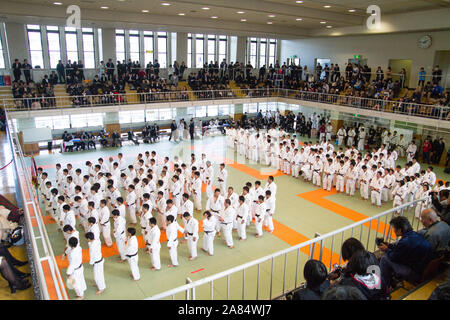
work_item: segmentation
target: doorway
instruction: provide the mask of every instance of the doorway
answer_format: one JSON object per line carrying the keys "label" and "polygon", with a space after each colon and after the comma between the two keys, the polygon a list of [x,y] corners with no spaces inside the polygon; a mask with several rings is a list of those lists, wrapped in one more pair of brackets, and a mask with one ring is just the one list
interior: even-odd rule
{"label": "doorway", "polygon": [[403,67],[406,71],[406,78],[403,86],[406,87],[410,87],[410,80],[411,80],[410,76],[411,72],[412,60],[406,59],[390,59],[389,62],[389,68],[390,66],[392,71],[393,77],[393,81],[399,80],[401,83],[400,71],[401,71]]}

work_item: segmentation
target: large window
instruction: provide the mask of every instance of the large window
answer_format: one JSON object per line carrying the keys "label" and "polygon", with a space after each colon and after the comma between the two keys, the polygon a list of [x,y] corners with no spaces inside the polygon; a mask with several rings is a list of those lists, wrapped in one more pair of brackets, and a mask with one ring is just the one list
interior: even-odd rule
{"label": "large window", "polygon": [[176,108],[165,108],[163,109],[159,109],[159,120],[170,120],[175,118],[176,116]]}
{"label": "large window", "polygon": [[55,69],[57,66],[59,60],[61,60],[61,53],[60,42],[59,27],[57,26],[47,26],[46,28],[47,32],[47,36],[49,55],[50,68]]}
{"label": "large window", "polygon": [[216,55],[215,57],[216,49],[216,36],[214,35],[208,35],[208,58],[207,63],[214,63],[216,60]]}
{"label": "large window", "polygon": [[[260,46],[260,52],[259,67],[266,65],[266,56],[267,44],[267,40],[265,39],[261,39]],[[254,67],[256,67],[255,64]]]}
{"label": "large window", "polygon": [[167,45],[167,32],[158,32],[158,61],[160,65],[161,68],[167,68],[167,52],[168,54]]}
{"label": "large window", "polygon": [[4,52],[2,43],[2,39],[0,35],[0,69],[4,69],[6,67],[5,65]]}
{"label": "large window", "polygon": [[90,114],[84,114],[70,115],[71,122],[72,128],[79,128],[95,126],[103,126],[103,113],[92,113]]}
{"label": "large window", "polygon": [[207,116],[210,117],[214,117],[218,116],[219,110],[219,106],[217,105],[209,105],[207,108]]}
{"label": "large window", "polygon": [[196,37],[196,49],[195,47],[196,53],[196,62],[195,64],[196,68],[202,68],[204,64],[204,36],[201,34],[197,34]]}
{"label": "large window", "polygon": [[140,50],[139,31],[137,30],[130,30],[129,33],[129,42],[130,54],[130,58],[133,62],[138,61],[139,63],[140,59]]}
{"label": "large window", "polygon": [[144,40],[145,60],[145,65],[146,65],[151,62],[153,63],[154,57],[154,50],[153,39],[154,41],[153,32],[151,31],[145,31],[143,32],[144,36]]}
{"label": "large window", "polygon": [[31,64],[33,68],[37,66],[44,68],[43,52],[41,32],[41,27],[38,25],[27,25],[27,32],[28,36],[29,48],[31,60]]}
{"label": "large window", "polygon": [[222,59],[226,59],[227,55],[227,36],[221,36],[223,35],[219,36],[219,64],[224,60]]}
{"label": "large window", "polygon": [[274,67],[275,64],[276,58],[276,47],[277,43],[276,39],[270,39],[269,48],[269,60],[268,62],[269,66],[271,63]]}
{"label": "large window", "polygon": [[125,46],[125,33],[123,29],[116,29],[116,57],[117,61],[121,61],[126,60],[125,51],[126,53]]}
{"label": "large window", "polygon": [[140,123],[145,122],[145,117],[144,110],[137,110],[133,111],[127,111],[119,112],[119,123],[121,124],[134,123]]}
{"label": "large window", "polygon": [[[252,66],[256,68],[257,54],[257,39],[255,38],[251,38],[250,47],[250,58],[249,60]],[[246,63],[248,62],[247,60]]]}
{"label": "large window", "polygon": [[72,63],[79,60],[78,53],[77,33],[77,29],[72,27],[66,27],[65,30],[65,38],[66,46],[67,60],[70,60]]}
{"label": "large window", "polygon": [[207,106],[197,106],[195,110],[195,117],[206,117],[207,115]]}
{"label": "large window", "polygon": [[39,117],[35,117],[34,119],[36,128],[45,128],[47,127],[53,129],[65,129],[70,128],[70,120],[69,115],[65,115],[63,116],[59,116]]}
{"label": "large window", "polygon": [[91,28],[82,28],[83,51],[84,57],[84,68],[88,68],[90,69],[95,68],[95,59],[94,40],[94,36],[93,29]]}
{"label": "large window", "polygon": [[187,51],[187,68],[192,68],[192,64],[193,50],[193,46],[192,44],[193,38],[191,33],[188,34]]}

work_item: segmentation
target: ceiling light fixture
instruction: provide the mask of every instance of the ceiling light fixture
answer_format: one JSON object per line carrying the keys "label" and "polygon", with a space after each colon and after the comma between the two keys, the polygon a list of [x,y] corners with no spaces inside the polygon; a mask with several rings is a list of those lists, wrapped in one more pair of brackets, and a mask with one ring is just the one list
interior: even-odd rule
{"label": "ceiling light fixture", "polygon": [[357,10],[353,9],[349,9],[348,11],[351,12],[355,12]]}
{"label": "ceiling light fixture", "polygon": [[271,14],[267,16],[271,18],[277,17],[275,15]]}
{"label": "ceiling light fixture", "polygon": [[102,6],[101,9],[108,9],[110,8],[106,6]]}
{"label": "ceiling light fixture", "polygon": [[202,7],[202,10],[210,10],[210,8],[208,7]]}
{"label": "ceiling light fixture", "polygon": [[328,22],[324,21],[319,22],[322,24],[326,24]]}
{"label": "ceiling light fixture", "polygon": [[185,16],[185,13],[178,13],[179,16]]}
{"label": "ceiling light fixture", "polygon": [[274,23],[270,21],[268,21],[267,24],[271,24],[270,25]]}
{"label": "ceiling light fixture", "polygon": [[143,13],[148,13],[150,11],[148,10],[142,10]]}
{"label": "ceiling light fixture", "polygon": [[331,6],[329,5],[326,5],[322,7],[326,8],[331,8]]}
{"label": "ceiling light fixture", "polygon": [[248,19],[242,19],[239,21],[244,22],[248,21],[246,20]]}
{"label": "ceiling light fixture", "polygon": [[299,0],[295,2],[298,4],[302,4],[304,2],[300,0]]}
{"label": "ceiling light fixture", "polygon": [[242,11],[238,11],[237,14],[244,14],[246,12]]}
{"label": "ceiling light fixture", "polygon": [[161,5],[166,6],[170,6],[171,4],[166,2],[162,2],[164,3],[161,3]]}
{"label": "ceiling light fixture", "polygon": [[332,26],[326,26],[326,28],[332,28]]}
{"label": "ceiling light fixture", "polygon": [[55,2],[52,4],[57,5],[62,5],[62,3],[60,2]]}
{"label": "ceiling light fixture", "polygon": [[213,19],[217,19],[219,17],[215,16],[210,17]]}
{"label": "ceiling light fixture", "polygon": [[302,21],[302,18],[296,18],[296,21]]}

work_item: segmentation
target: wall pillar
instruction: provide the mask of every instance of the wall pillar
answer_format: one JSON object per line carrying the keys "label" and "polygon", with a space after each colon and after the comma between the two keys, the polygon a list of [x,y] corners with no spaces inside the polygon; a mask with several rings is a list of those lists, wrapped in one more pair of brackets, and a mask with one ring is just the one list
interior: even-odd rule
{"label": "wall pillar", "polygon": [[102,42],[103,56],[103,60],[106,64],[110,58],[111,58],[114,64],[115,65],[117,61],[116,56],[116,48],[115,33],[115,29],[111,28],[102,28]]}
{"label": "wall pillar", "polygon": [[187,66],[187,37],[188,39],[187,33],[183,32],[178,32],[177,35],[177,45],[176,60],[179,64],[180,66],[183,61],[184,61]]}

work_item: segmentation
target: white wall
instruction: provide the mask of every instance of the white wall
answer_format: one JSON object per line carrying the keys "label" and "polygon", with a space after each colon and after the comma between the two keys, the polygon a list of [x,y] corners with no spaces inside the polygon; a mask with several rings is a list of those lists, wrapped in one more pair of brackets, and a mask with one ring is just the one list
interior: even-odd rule
{"label": "white wall", "polygon": [[[291,56],[296,55],[301,59],[301,66],[307,65],[308,69],[312,70],[315,58],[323,58],[330,59],[332,63],[338,63],[342,72],[345,67],[346,62],[355,55],[360,55],[364,58],[368,58],[368,65],[372,68],[372,72],[375,72],[377,66],[381,66],[385,71],[388,65],[389,59],[408,59],[412,60],[410,86],[415,87],[418,81],[417,74],[420,67],[424,67],[429,76],[434,64],[435,51],[440,50],[450,50],[450,31],[440,31],[442,32],[410,33],[379,35],[351,36],[345,37],[319,38],[292,40],[282,40],[280,61],[284,61]],[[417,43],[418,38],[425,34],[430,34],[433,40],[432,46],[427,49],[422,49],[418,48]]]}

